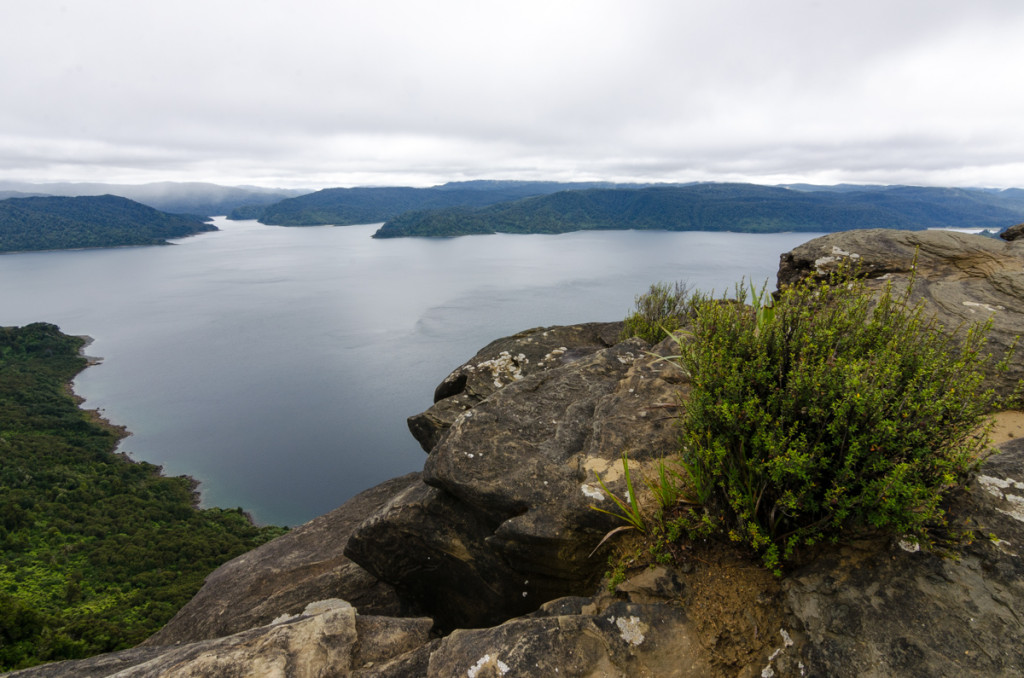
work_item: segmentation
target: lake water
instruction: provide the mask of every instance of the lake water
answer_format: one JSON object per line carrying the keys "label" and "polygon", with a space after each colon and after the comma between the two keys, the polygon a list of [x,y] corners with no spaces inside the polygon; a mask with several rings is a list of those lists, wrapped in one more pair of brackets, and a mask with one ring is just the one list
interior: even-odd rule
{"label": "lake water", "polygon": [[727,290],[742,276],[774,285],[779,255],[816,234],[677,233],[624,231],[537,235],[496,235],[441,239],[371,239],[377,226],[285,228],[216,219],[220,231],[177,241],[175,246],[0,255],[0,326],[50,321],[69,334],[91,335],[96,341],[86,352],[104,359],[78,376],[74,390],[112,421],[133,431],[119,448],[138,459],[162,465],[167,474],[188,474],[200,480],[203,505],[245,508],[258,522],[295,525],[331,510],[356,493],[390,477],[421,468],[425,455],[406,429],[405,418],[431,406],[433,389],[449,372],[495,338],[537,326],[621,319],[632,307],[634,296],[656,281],[686,280],[703,289]]}

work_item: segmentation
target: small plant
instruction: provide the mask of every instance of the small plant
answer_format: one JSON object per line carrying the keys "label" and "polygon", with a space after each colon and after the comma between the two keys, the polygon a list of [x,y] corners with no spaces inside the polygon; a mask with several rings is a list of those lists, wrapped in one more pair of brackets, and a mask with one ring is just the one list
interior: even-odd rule
{"label": "small plant", "polygon": [[[591,506],[594,510],[611,515],[622,520],[627,523],[627,527],[632,527],[643,533],[647,533],[647,527],[641,512],[630,474],[627,454],[623,452],[622,457],[622,464],[627,490],[627,500],[623,501],[613,494],[607,487],[600,475],[595,472],[596,477],[604,493],[611,498],[618,508],[619,512],[610,511],[596,506]],[[606,538],[617,531],[613,530]]]}
{"label": "small plant", "polygon": [[652,284],[648,292],[635,296],[635,308],[626,318],[622,335],[623,339],[637,336],[652,344],[656,344],[683,326],[684,320],[690,313],[694,297],[687,283],[678,281],[673,284],[661,282]]}
{"label": "small plant", "polygon": [[[754,307],[702,299],[695,304],[691,335],[676,338],[680,351],[676,359],[691,376],[692,389],[684,417],[684,466],[697,501],[720,508],[728,520],[730,537],[752,547],[776,573],[799,546],[836,539],[844,528],[856,525],[884,529],[900,535],[922,535],[943,522],[942,498],[965,484],[987,451],[986,435],[977,434],[995,395],[983,388],[987,326],[971,327],[962,342],[927,317],[922,306],[908,306],[909,289],[897,297],[889,287],[876,297],[849,269],[842,269],[827,281],[808,279],[784,289],[770,307],[764,294],[739,284],[736,299],[751,299]],[[683,526],[688,531],[710,526],[694,508]]]}

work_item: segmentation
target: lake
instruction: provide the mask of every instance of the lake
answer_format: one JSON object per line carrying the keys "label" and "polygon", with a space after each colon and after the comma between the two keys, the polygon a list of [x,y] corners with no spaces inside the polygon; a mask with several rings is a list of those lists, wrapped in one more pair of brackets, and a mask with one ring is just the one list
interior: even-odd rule
{"label": "lake", "polygon": [[696,232],[588,231],[557,235],[493,235],[443,239],[371,239],[378,225],[289,228],[215,219],[221,231],[175,241],[175,246],[0,254],[0,326],[50,321],[67,333],[94,337],[87,353],[104,359],[76,377],[74,390],[113,422],[133,432],[119,447],[133,458],[159,464],[168,475],[188,474],[199,480],[203,506],[243,507],[259,522],[294,526],[333,509],[356,493],[390,477],[421,468],[426,456],[406,429],[405,418],[430,407],[434,388],[448,373],[493,339],[537,326],[622,319],[651,282],[685,280],[704,290],[728,290],[743,276],[773,288],[780,254],[818,234],[744,234]]}

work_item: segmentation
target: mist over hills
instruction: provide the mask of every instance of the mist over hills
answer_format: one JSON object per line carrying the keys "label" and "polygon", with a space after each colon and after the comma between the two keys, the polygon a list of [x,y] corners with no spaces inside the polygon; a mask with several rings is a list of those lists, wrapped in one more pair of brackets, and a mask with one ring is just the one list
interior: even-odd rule
{"label": "mist over hills", "polygon": [[165,212],[181,214],[189,214],[207,217],[228,214],[242,205],[259,206],[266,205],[309,192],[305,189],[281,189],[250,186],[227,186],[197,182],[162,182],[133,185],[97,183],[38,183],[0,181],[0,198],[50,195],[71,197],[110,195],[121,196]]}

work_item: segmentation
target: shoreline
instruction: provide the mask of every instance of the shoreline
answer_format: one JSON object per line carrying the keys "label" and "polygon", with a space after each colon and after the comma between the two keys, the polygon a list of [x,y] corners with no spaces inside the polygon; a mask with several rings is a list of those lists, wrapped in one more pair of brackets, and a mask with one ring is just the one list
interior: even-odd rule
{"label": "shoreline", "polygon": [[126,453],[118,452],[117,448],[122,440],[132,435],[126,426],[113,423],[102,414],[99,408],[89,408],[81,407],[87,400],[74,392],[73,381],[83,370],[102,363],[103,357],[86,355],[85,350],[96,340],[88,335],[72,335],[83,342],[78,351],[79,355],[86,361],[86,365],[69,380],[64,386],[65,390],[75,403],[77,408],[86,415],[88,421],[115,435],[117,442],[112,452],[132,461]]}
{"label": "shoreline", "polygon": [[[85,350],[96,340],[88,335],[71,335],[83,341],[78,351],[79,355],[86,360],[86,365],[64,384],[64,390],[75,403],[78,410],[84,414],[89,422],[114,435],[116,442],[111,454],[133,464],[145,463],[156,467],[159,475],[166,477],[180,477],[186,479],[189,483],[193,499],[192,508],[198,511],[208,508],[225,508],[223,507],[203,507],[200,489],[201,480],[189,474],[166,475],[162,465],[133,458],[126,452],[118,450],[122,441],[133,434],[126,426],[111,422],[102,412],[100,408],[89,408],[81,407],[87,400],[74,392],[73,380],[85,369],[102,363],[104,359],[98,356],[86,355]],[[270,525],[257,522],[251,512],[239,506],[250,525],[257,527],[265,527]]]}

